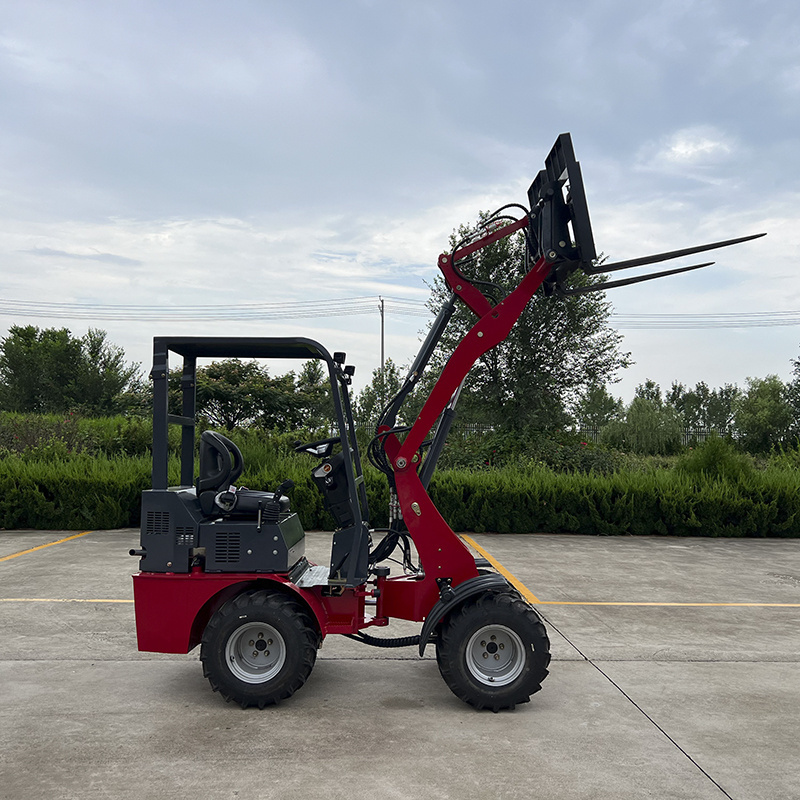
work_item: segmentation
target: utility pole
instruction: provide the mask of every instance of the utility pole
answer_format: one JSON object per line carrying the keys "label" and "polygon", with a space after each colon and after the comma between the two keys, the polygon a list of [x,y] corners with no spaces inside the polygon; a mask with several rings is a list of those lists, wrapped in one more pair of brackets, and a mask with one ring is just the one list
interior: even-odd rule
{"label": "utility pole", "polygon": [[381,406],[385,405],[386,401],[385,394],[385,300],[379,295],[379,309],[381,321],[381,334],[380,338],[381,346],[381,357],[380,361],[381,365]]}

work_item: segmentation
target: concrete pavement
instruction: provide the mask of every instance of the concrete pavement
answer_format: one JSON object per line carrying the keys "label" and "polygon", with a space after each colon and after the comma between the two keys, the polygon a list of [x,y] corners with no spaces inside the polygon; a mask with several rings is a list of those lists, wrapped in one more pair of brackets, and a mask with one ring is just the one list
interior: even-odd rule
{"label": "concrete pavement", "polygon": [[[138,543],[136,530],[103,532],[20,531],[0,533],[0,798],[261,798],[297,798],[323,794],[330,798],[662,798],[721,798],[779,800],[800,797],[800,624],[800,540],[736,540],[473,535],[471,539],[523,582],[537,598],[551,638],[554,663],[542,691],[512,713],[477,713],[454,697],[439,676],[431,648],[422,660],[414,649],[376,650],[340,637],[328,637],[307,685],[277,708],[245,711],[224,703],[203,678],[196,652],[181,657],[136,651],[130,575],[137,563],[126,551]],[[330,534],[308,534],[308,556],[324,561],[329,550]],[[388,635],[418,632],[416,624],[391,624]]]}

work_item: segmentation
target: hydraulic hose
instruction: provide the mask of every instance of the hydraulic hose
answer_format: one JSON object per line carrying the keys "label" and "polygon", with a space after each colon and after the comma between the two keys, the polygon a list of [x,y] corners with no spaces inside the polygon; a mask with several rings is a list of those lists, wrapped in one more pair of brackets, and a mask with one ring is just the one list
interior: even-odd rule
{"label": "hydraulic hose", "polygon": [[374,637],[364,633],[356,634],[345,634],[346,637],[363,643],[371,646],[389,648],[405,647],[418,645],[420,641],[420,635],[392,638],[386,638]]}

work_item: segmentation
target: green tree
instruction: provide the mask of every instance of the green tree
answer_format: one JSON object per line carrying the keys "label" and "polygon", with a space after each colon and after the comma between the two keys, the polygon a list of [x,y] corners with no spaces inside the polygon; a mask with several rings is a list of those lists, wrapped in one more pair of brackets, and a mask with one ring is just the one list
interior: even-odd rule
{"label": "green tree", "polygon": [[239,359],[227,359],[214,362],[197,370],[197,413],[206,418],[211,425],[229,430],[246,425],[257,424],[268,429],[279,428],[289,430],[300,426],[300,420],[303,415],[300,406],[300,397],[295,388],[295,376],[293,372],[274,377],[269,376],[268,368],[254,361],[243,361]]}
{"label": "green tree", "polygon": [[[629,355],[620,351],[622,336],[609,326],[611,307],[602,292],[553,299],[537,292],[506,340],[479,360],[466,380],[459,404],[460,418],[466,422],[484,422],[501,429],[535,428],[545,430],[561,428],[568,420],[567,410],[589,386],[612,382],[619,370],[629,365]],[[525,239],[519,234],[490,245],[477,253],[470,264],[461,268],[466,276],[499,300],[515,286],[525,261]],[[460,303],[430,369],[442,369],[446,359],[477,319]],[[439,276],[433,283],[429,307],[437,310],[449,295],[449,288]],[[452,236],[452,245],[474,234],[475,229],[463,226]],[[576,275],[573,283],[599,283],[602,279]]]}
{"label": "green tree", "polygon": [[260,415],[264,402],[263,396],[266,390],[268,375],[256,362],[247,362],[236,359],[228,359],[220,361],[216,361],[205,367],[198,368],[196,385],[197,411],[214,427],[219,427],[229,430],[251,423]]}
{"label": "green tree", "polygon": [[357,424],[369,426],[374,424],[390,399],[399,391],[401,384],[400,369],[391,358],[387,358],[382,371],[380,367],[373,370],[371,382],[361,390],[355,400],[354,407]]}
{"label": "green tree", "polygon": [[646,379],[644,383],[637,386],[634,393],[635,397],[644,399],[649,401],[658,407],[662,406],[664,402],[660,385],[650,379]]}
{"label": "green tree", "polygon": [[791,360],[792,368],[792,378],[786,387],[786,396],[792,410],[793,416],[792,433],[796,440],[800,435],[800,358]]}
{"label": "green tree", "polygon": [[671,406],[659,403],[657,399],[637,395],[626,410],[624,419],[611,422],[601,430],[600,439],[601,443],[626,451],[646,455],[669,455],[678,452],[681,446],[683,426],[677,411]]}
{"label": "green tree", "polygon": [[81,339],[82,356],[78,379],[81,400],[77,405],[78,409],[90,415],[108,416],[124,410],[128,404],[126,393],[134,387],[139,373],[139,364],[126,364],[124,349],[109,342],[105,330],[90,329]]}
{"label": "green tree", "polygon": [[734,404],[734,423],[739,435],[739,441],[746,450],[752,453],[765,453],[775,446],[787,441],[790,435],[794,417],[793,409],[789,401],[789,391],[777,375],[770,375],[763,379],[747,379],[747,387],[737,398]]}
{"label": "green tree", "polygon": [[720,432],[728,431],[733,424],[734,416],[734,404],[741,391],[736,384],[724,384],[723,386],[713,390],[709,396],[705,412],[705,426]]}
{"label": "green tree", "polygon": [[104,330],[91,329],[82,337],[74,337],[67,328],[40,329],[34,326],[12,326],[0,345],[0,406],[3,410],[42,413],[59,413],[75,410],[91,415],[110,415],[125,410],[127,392],[135,383],[139,369],[138,365],[125,363],[123,350],[107,341]]}
{"label": "green tree", "polygon": [[595,384],[589,386],[582,392],[574,409],[574,414],[580,426],[586,429],[598,430],[624,414],[624,406],[621,399],[613,397],[605,386]]}
{"label": "green tree", "polygon": [[328,427],[334,417],[333,403],[328,376],[319,359],[309,359],[304,364],[297,376],[295,390],[297,394],[296,408],[297,414],[297,421],[300,426],[310,431],[320,430]]}
{"label": "green tree", "polygon": [[698,382],[693,390],[688,390],[680,382],[674,382],[666,397],[666,402],[677,410],[681,416],[686,427],[691,429],[708,428],[724,434],[730,427],[733,420],[733,401],[739,393],[738,387],[733,384],[726,384],[718,389],[710,390],[706,382]]}
{"label": "green tree", "polygon": [[[212,426],[229,430],[256,425],[263,428],[290,431],[298,429],[317,430],[326,428],[333,417],[333,405],[327,376],[318,360],[307,360],[297,375],[292,371],[276,376],[270,376],[268,367],[256,361],[243,361],[239,359],[226,359],[198,368],[196,388],[197,414]],[[180,413],[181,393],[180,388],[181,368],[173,368],[170,373],[170,408],[172,413]]]}
{"label": "green tree", "polygon": [[674,381],[666,397],[666,402],[674,408],[681,416],[685,427],[694,429],[704,427],[706,422],[706,410],[710,394],[707,384],[699,381],[694,390],[687,390],[683,384]]}

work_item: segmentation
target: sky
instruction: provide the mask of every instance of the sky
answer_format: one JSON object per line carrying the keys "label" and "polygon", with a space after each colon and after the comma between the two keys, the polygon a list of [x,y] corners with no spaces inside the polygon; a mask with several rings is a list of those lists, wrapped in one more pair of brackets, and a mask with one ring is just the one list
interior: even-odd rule
{"label": "sky", "polygon": [[[77,336],[97,327],[147,370],[154,335],[308,336],[349,355],[359,389],[381,363],[379,297],[385,298],[385,353],[399,363],[409,363],[416,351],[437,258],[455,227],[507,202],[526,202],[526,191],[559,133],[570,132],[581,165],[597,249],[617,260],[760,232],[768,237],[712,254],[717,264],[702,271],[608,292],[632,365],[610,391],[628,401],[643,380],[717,386],[775,374],[787,381],[800,350],[800,14],[791,0],[564,0],[560,2],[441,0],[293,0],[50,2],[0,0],[0,258],[0,337],[13,325],[68,328]],[[251,305],[302,304],[313,316],[257,319]],[[664,327],[667,315],[727,315],[700,329]],[[719,327],[719,320],[743,321],[747,327]],[[632,315],[643,315],[644,329],[631,327]]]}

